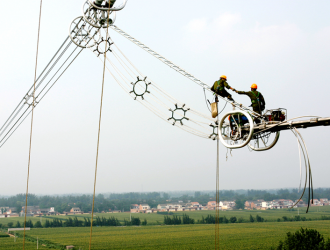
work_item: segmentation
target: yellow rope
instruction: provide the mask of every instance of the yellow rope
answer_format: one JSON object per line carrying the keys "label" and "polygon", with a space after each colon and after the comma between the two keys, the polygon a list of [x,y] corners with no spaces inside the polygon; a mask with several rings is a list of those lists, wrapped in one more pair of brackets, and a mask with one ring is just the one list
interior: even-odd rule
{"label": "yellow rope", "polygon": [[93,196],[92,211],[91,225],[90,230],[89,249],[90,250],[91,250],[92,238],[93,223],[94,211],[95,196],[96,188],[97,173],[98,161],[99,148],[100,132],[101,125],[102,111],[103,101],[104,83],[105,75],[106,61],[106,57],[108,41],[109,20],[110,16],[110,6],[109,4],[107,23],[107,28],[105,44],[104,60],[103,71],[102,87],[101,94],[100,113],[99,118],[98,137],[97,144],[96,163],[95,169],[94,186]]}
{"label": "yellow rope", "polygon": [[[219,211],[220,207],[219,186],[219,137],[220,135],[218,131],[217,142],[217,154],[216,173],[216,204],[215,227],[215,250],[220,249],[219,238],[219,218],[220,214]],[[218,125],[219,127],[219,120],[217,116]],[[217,104],[218,106],[218,101]]]}
{"label": "yellow rope", "polygon": [[38,56],[39,44],[40,30],[41,16],[42,4],[42,0],[40,0],[40,9],[39,18],[38,31],[37,44],[36,59],[35,68],[34,83],[33,96],[32,107],[31,124],[30,135],[29,152],[28,165],[27,182],[26,193],[25,208],[24,225],[23,244],[23,250],[25,249],[25,241],[26,227],[27,207],[28,194],[29,182],[30,168],[31,156],[32,140],[33,122],[34,114],[35,96],[35,92],[36,76],[37,72]]}

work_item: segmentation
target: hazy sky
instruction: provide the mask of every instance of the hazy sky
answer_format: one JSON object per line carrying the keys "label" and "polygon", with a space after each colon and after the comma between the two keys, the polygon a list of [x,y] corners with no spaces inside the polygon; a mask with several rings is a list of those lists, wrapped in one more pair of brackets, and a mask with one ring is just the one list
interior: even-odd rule
{"label": "hazy sky", "polygon": [[[129,0],[125,9],[118,13],[116,25],[139,40],[210,85],[223,74],[227,74],[230,85],[240,90],[249,90],[251,83],[257,83],[266,100],[267,108],[286,107],[290,118],[303,115],[317,115],[328,118],[330,51],[330,1],[262,1],[202,1],[183,0],[179,1]],[[126,192],[192,190],[215,190],[216,142],[196,137],[166,123],[129,98],[107,73],[105,87],[97,185],[97,192]],[[85,50],[35,110],[30,179],[30,193],[42,194],[92,193],[93,187],[102,71],[102,66],[94,54]],[[33,83],[39,4],[39,0],[15,1],[15,12],[5,11],[1,14],[2,29],[0,70],[1,74],[0,123],[4,122]],[[233,156],[226,161],[226,147],[220,146],[220,189],[262,189],[299,187],[299,164],[297,142],[291,132],[286,131],[281,134],[279,142],[273,149],[265,152],[251,152],[246,148],[232,151]],[[182,76],[110,29],[110,35],[135,64],[169,93],[203,113],[208,114],[201,87]],[[82,14],[82,0],[58,1],[44,1],[41,26],[39,66],[39,74],[68,34],[68,28],[71,21]],[[0,195],[25,193],[28,157],[30,121],[29,118],[0,150]],[[330,126],[301,130],[309,150],[315,187],[329,187],[330,170],[328,157]],[[238,101],[250,105],[250,100],[244,96],[234,96]],[[6,1],[1,8],[9,10],[13,7],[12,1]]]}

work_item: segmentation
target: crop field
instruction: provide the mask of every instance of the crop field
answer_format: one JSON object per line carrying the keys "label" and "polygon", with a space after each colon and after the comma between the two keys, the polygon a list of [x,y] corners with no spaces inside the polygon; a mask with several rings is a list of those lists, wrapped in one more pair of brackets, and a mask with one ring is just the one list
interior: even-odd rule
{"label": "crop field", "polygon": [[[23,243],[23,239],[17,238],[16,237],[16,242],[14,242],[14,238],[12,237],[8,238],[0,238],[0,249],[3,250],[9,250],[22,249]],[[36,244],[28,241],[26,241],[25,244],[25,249],[28,250],[35,250],[36,248]],[[40,245],[39,245],[39,249],[50,249],[44,246]]]}
{"label": "crop field", "polygon": [[[255,217],[257,215],[262,217],[269,222],[275,221],[279,218],[283,221],[282,217],[286,215],[289,219],[298,215],[298,210],[290,211],[287,209],[280,209],[278,210],[245,210],[223,211],[220,212],[220,216],[225,216],[229,219],[230,217],[234,216],[238,218],[243,217],[244,222],[248,222],[250,214]],[[330,206],[326,206],[322,207],[311,207],[307,215],[305,212],[307,208],[299,208],[299,215],[303,217],[309,218],[314,220],[319,219],[323,216],[330,216]],[[138,217],[141,221],[147,218],[148,225],[158,225],[162,224],[164,219],[164,215],[160,214],[146,214],[138,213],[136,214],[131,214],[134,217]],[[51,220],[55,218],[60,219],[64,221],[71,217],[73,218],[76,217],[80,220],[84,220],[84,218],[91,218],[91,214],[85,214],[81,215],[57,216],[48,216],[40,218],[32,217],[28,217],[27,220],[31,220],[34,224],[37,221],[44,223],[46,219]],[[209,214],[213,215],[216,213],[213,211],[190,211],[188,212],[174,212],[175,215],[181,216],[185,213],[191,218],[195,219],[195,221],[202,218],[203,215],[205,217]],[[95,216],[103,217],[108,218],[112,216],[118,219],[121,223],[124,219],[129,220],[130,214],[128,213],[96,213]],[[16,218],[0,218],[0,224],[6,225],[8,222],[12,222],[15,224],[18,220],[21,224],[25,221],[23,217],[18,217]]]}
{"label": "crop field", "polygon": [[[93,227],[93,234],[92,249],[128,249],[132,248],[149,249],[212,249],[214,246],[215,225],[201,225],[196,225],[163,226],[115,227]],[[279,240],[284,239],[287,232],[294,232],[302,227],[317,230],[327,238],[330,237],[330,221],[301,221],[297,222],[280,222],[220,224],[220,235],[221,249],[268,249],[272,246],[276,246]],[[50,228],[46,229],[33,229],[26,234],[32,237],[50,241],[55,244],[68,245],[73,245],[81,249],[88,249],[89,235],[89,228]],[[0,240],[0,249],[21,249],[21,243],[14,243],[11,237],[11,245],[7,239],[5,241]]]}

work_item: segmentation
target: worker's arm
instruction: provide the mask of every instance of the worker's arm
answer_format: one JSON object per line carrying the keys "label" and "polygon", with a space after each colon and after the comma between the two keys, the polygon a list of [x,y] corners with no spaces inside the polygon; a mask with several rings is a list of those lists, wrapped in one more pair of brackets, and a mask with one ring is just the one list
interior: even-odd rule
{"label": "worker's arm", "polygon": [[250,95],[248,93],[250,92],[241,91],[237,91],[235,92],[239,94]]}
{"label": "worker's arm", "polygon": [[230,86],[227,82],[226,80],[224,83],[224,86],[228,89],[232,89],[230,90],[237,91],[235,89]]}

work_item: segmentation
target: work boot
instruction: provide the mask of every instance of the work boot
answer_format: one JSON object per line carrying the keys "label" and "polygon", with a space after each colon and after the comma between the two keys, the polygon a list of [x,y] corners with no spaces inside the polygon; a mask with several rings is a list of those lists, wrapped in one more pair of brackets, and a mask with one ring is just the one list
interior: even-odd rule
{"label": "work boot", "polygon": [[232,101],[233,102],[234,102],[234,98],[233,100],[232,96],[228,96],[228,98],[227,96],[228,100]]}

